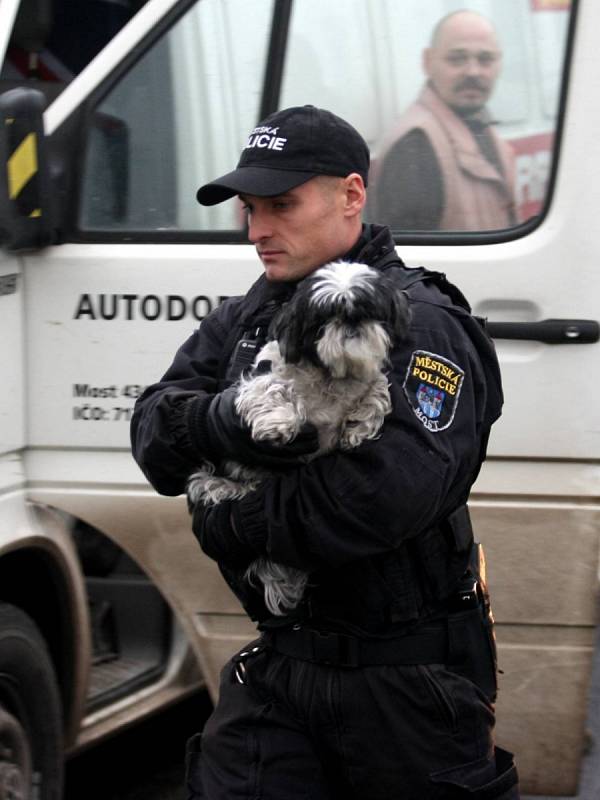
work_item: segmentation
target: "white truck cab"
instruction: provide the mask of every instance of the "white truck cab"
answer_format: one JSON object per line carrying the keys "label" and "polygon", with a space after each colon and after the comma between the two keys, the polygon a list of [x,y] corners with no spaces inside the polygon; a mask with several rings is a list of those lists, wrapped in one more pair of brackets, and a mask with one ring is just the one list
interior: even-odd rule
{"label": "white truck cab", "polygon": [[227,657],[255,631],[213,564],[197,548],[183,498],[157,497],[130,455],[128,426],[136,396],[165,372],[177,347],[224,297],[245,293],[262,269],[245,237],[243,213],[237,200],[205,209],[194,200],[199,185],[231,169],[256,122],[275,109],[308,103],[329,109],[352,122],[368,140],[375,164],[393,123],[422,87],[421,54],[438,19],[459,8],[470,8],[493,20],[503,51],[502,70],[489,104],[498,132],[516,151],[518,221],[513,228],[489,231],[393,230],[403,261],[442,271],[461,288],[496,340],[504,381],[505,405],[469,503],[477,537],[485,546],[499,648],[498,742],[516,753],[525,794],[574,795],[585,741],[585,716],[596,630],[600,520],[600,240],[599,47],[600,6],[592,0],[403,0],[156,0],[107,3],[100,15],[93,0],[2,0],[0,27],[0,347],[4,391],[0,399],[0,778],[19,786],[19,799],[60,800],[63,758],[203,686],[216,697],[219,670]]}

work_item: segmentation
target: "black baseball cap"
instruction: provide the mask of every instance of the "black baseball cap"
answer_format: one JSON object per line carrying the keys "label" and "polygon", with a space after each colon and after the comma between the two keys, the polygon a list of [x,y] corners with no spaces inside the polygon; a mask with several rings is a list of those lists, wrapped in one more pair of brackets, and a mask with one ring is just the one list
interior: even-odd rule
{"label": "black baseball cap", "polygon": [[252,131],[235,170],[201,187],[197,193],[198,203],[208,206],[215,205],[239,194],[246,194],[265,197],[282,194],[317,175],[326,175],[344,177],[353,172],[360,174],[367,185],[370,158],[367,143],[353,126],[331,112],[308,105],[288,108],[271,114]]}

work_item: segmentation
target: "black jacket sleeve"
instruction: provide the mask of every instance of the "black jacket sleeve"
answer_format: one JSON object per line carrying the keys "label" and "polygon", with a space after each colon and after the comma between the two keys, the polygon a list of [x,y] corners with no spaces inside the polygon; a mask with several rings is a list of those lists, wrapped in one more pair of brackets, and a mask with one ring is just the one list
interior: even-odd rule
{"label": "black jacket sleeve", "polygon": [[173,362],[160,382],[149,386],[136,402],[131,424],[131,442],[133,455],[145,476],[160,494],[177,495],[184,492],[187,479],[193,470],[199,466],[204,454],[198,450],[197,439],[191,435],[191,420],[201,416],[201,406],[203,402],[207,405],[219,389],[217,382],[219,361],[228,333],[228,309],[220,309],[208,316],[177,352]]}
{"label": "black jacket sleeve", "polygon": [[[387,417],[381,437],[349,452],[333,452],[293,471],[270,478],[253,493],[234,504],[235,542],[224,536],[219,545],[224,556],[229,547],[247,547],[256,554],[266,554],[276,561],[310,571],[327,566],[337,567],[354,560],[393,550],[407,539],[423,531],[465,502],[472,482],[477,474],[492,420],[500,414],[501,388],[489,387],[478,355],[458,320],[441,308],[418,302],[413,304],[413,321],[410,340],[394,351],[390,378],[393,412]],[[433,432],[422,422],[413,384],[408,379],[417,354],[454,365],[462,375],[459,396],[446,400],[444,429]]]}

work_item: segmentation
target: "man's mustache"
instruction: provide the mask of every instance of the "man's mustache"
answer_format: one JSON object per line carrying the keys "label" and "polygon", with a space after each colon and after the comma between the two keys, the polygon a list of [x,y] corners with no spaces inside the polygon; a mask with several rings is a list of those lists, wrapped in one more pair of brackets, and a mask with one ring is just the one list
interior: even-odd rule
{"label": "man's mustache", "polygon": [[486,81],[473,76],[464,77],[460,82],[458,82],[455,88],[457,91],[464,90],[473,89],[485,92],[489,91],[489,85]]}

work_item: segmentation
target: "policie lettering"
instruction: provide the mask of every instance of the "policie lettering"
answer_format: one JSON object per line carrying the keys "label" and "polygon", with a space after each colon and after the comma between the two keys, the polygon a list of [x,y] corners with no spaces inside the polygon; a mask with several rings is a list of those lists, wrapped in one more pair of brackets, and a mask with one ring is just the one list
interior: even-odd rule
{"label": "policie lettering", "polygon": [[215,307],[225,300],[227,296],[220,296],[214,301],[203,294],[188,299],[180,295],[169,295],[165,296],[128,294],[97,294],[84,293],[79,296],[73,319],[103,320],[108,321],[120,319],[130,321],[140,319],[151,321],[162,319],[169,321],[178,321],[190,316],[201,322]]}
{"label": "policie lettering", "polygon": [[288,138],[277,137],[278,127],[272,128],[268,126],[259,126],[253,130],[249,137],[245,149],[258,148],[264,148],[279,151],[283,150]]}
{"label": "policie lettering", "polygon": [[429,384],[438,387],[451,395],[456,395],[458,389],[463,375],[462,371],[456,370],[448,366],[448,362],[444,360],[434,358],[429,355],[415,355],[414,363],[412,367],[412,375]]}

